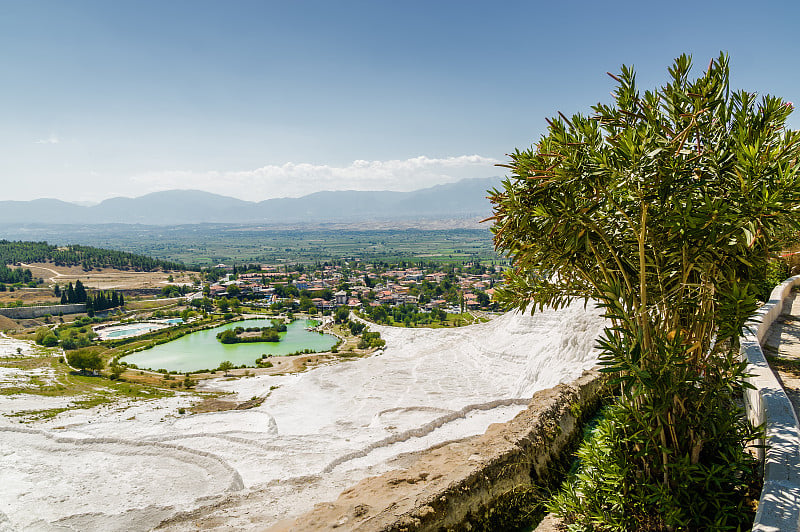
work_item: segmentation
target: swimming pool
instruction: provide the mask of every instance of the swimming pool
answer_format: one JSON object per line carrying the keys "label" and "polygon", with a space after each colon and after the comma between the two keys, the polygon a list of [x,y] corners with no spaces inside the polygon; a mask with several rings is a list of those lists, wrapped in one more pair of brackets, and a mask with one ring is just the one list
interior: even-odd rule
{"label": "swimming pool", "polygon": [[141,335],[152,331],[179,324],[184,322],[181,318],[169,318],[171,319],[117,325],[95,330],[101,340],[108,339],[115,339],[124,338]]}
{"label": "swimming pool", "polygon": [[164,325],[158,324],[136,324],[132,326],[106,331],[101,335],[110,338],[116,338],[139,335],[159,329],[164,327]]}

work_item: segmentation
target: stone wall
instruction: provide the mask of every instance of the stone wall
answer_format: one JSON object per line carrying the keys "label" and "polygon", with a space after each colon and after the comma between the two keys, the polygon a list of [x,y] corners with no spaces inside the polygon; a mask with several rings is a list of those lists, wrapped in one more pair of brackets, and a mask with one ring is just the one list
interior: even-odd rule
{"label": "stone wall", "polygon": [[59,313],[66,314],[72,314],[85,312],[87,306],[83,303],[77,304],[57,305],[22,307],[16,307],[0,308],[0,314],[12,319],[29,319],[41,317],[49,314],[55,316],[59,315]]}
{"label": "stone wall", "polygon": [[424,452],[410,468],[368,478],[343,492],[336,501],[317,505],[312,511],[292,521],[274,525],[272,531],[304,530],[371,531],[416,531],[467,530],[478,528],[498,507],[508,503],[509,496],[551,476],[550,466],[562,457],[562,451],[581,436],[581,417],[599,404],[605,381],[598,371],[589,371],[573,382],[537,392],[526,409],[509,422],[491,425],[483,435],[452,443]]}

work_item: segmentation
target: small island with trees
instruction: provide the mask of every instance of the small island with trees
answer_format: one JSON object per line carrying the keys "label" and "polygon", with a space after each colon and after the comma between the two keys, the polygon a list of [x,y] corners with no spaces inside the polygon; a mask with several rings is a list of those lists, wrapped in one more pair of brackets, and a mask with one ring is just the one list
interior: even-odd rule
{"label": "small island with trees", "polygon": [[273,325],[266,327],[248,327],[250,328],[236,327],[231,329],[227,329],[217,334],[216,337],[221,343],[226,344],[266,342],[278,342],[282,339],[279,333],[286,332],[287,328],[286,324],[280,320],[272,320]]}

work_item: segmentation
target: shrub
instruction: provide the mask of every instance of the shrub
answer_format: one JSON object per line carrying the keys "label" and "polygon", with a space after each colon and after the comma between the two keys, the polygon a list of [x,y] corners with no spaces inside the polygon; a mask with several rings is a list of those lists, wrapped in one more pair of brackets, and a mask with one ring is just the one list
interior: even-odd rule
{"label": "shrub", "polygon": [[224,372],[224,375],[227,376],[229,371],[235,367],[231,361],[224,361],[218,366],[217,370],[220,371]]}
{"label": "shrub", "polygon": [[215,336],[221,343],[226,344],[231,344],[237,342],[237,336],[235,330],[231,329],[226,330],[222,331]]}
{"label": "shrub", "polygon": [[631,404],[621,403],[608,408],[589,440],[578,449],[579,470],[549,504],[549,511],[555,511],[570,521],[582,524],[574,530],[665,530],[664,522],[681,529],[698,530],[739,530],[742,523],[752,522],[752,516],[742,502],[749,494],[752,485],[758,485],[758,462],[743,449],[739,435],[756,436],[732,406],[718,413],[716,424],[725,428],[722,439],[708,442],[701,461],[694,464],[689,456],[679,457],[670,469],[670,481],[683,489],[675,489],[668,483],[642,481],[640,466],[635,458],[649,445],[646,435],[648,430],[641,412],[630,412]]}
{"label": "shrub", "polygon": [[58,340],[56,336],[51,333],[44,337],[44,338],[41,343],[44,347],[53,347],[57,345],[58,345]]}
{"label": "shrub", "polygon": [[495,247],[513,260],[502,287],[495,292],[504,305],[520,309],[564,306],[576,299],[595,300],[610,322],[599,340],[601,364],[619,388],[620,398],[611,415],[615,423],[604,425],[576,478],[560,498],[559,510],[574,521],[603,529],[726,529],[744,523],[741,482],[752,477],[752,461],[741,450],[755,432],[740,417],[734,402],[742,384],[745,364],[738,359],[738,340],[744,321],[753,313],[770,259],[782,248],[796,225],[796,210],[800,202],[800,132],[785,127],[793,106],[773,96],[730,90],[728,58],[722,53],[698,79],[690,79],[691,58],[681,55],[669,70],[669,82],[656,90],[639,93],[632,68],[624,67],[616,80],[613,104],[593,106],[593,116],[559,114],[535,148],[513,153],[508,168],[513,172],[500,191],[492,191]]}
{"label": "shrub", "polygon": [[112,365],[111,368],[110,379],[115,380],[120,379],[122,374],[125,371],[126,367],[118,364]]}
{"label": "shrub", "polygon": [[61,341],[61,347],[65,350],[70,350],[75,349],[78,347],[77,342],[75,339],[68,337]]}
{"label": "shrub", "polygon": [[102,357],[98,353],[83,349],[79,349],[68,352],[66,356],[69,365],[80,370],[100,371],[103,367]]}

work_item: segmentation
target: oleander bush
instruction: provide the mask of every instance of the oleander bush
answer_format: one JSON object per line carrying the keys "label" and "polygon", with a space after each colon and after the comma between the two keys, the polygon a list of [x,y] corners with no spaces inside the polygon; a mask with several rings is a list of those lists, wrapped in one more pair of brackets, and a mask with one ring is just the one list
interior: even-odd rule
{"label": "oleander bush", "polygon": [[579,530],[722,530],[748,527],[747,487],[754,484],[754,462],[743,448],[756,434],[735,404],[744,383],[744,364],[738,358],[738,339],[744,322],[755,309],[776,255],[797,232],[800,201],[800,134],[784,125],[794,106],[778,98],[729,88],[729,58],[721,53],[698,78],[690,78],[691,60],[686,54],[674,60],[665,86],[640,92],[633,69],[625,66],[614,79],[613,103],[593,106],[591,115],[557,116],[535,147],[510,154],[509,173],[500,190],[492,190],[494,243],[513,263],[496,295],[506,307],[535,310],[563,306],[581,298],[602,307],[609,324],[598,341],[601,363],[619,390],[619,399],[595,435],[580,451],[582,467],[555,500],[555,509]]}

